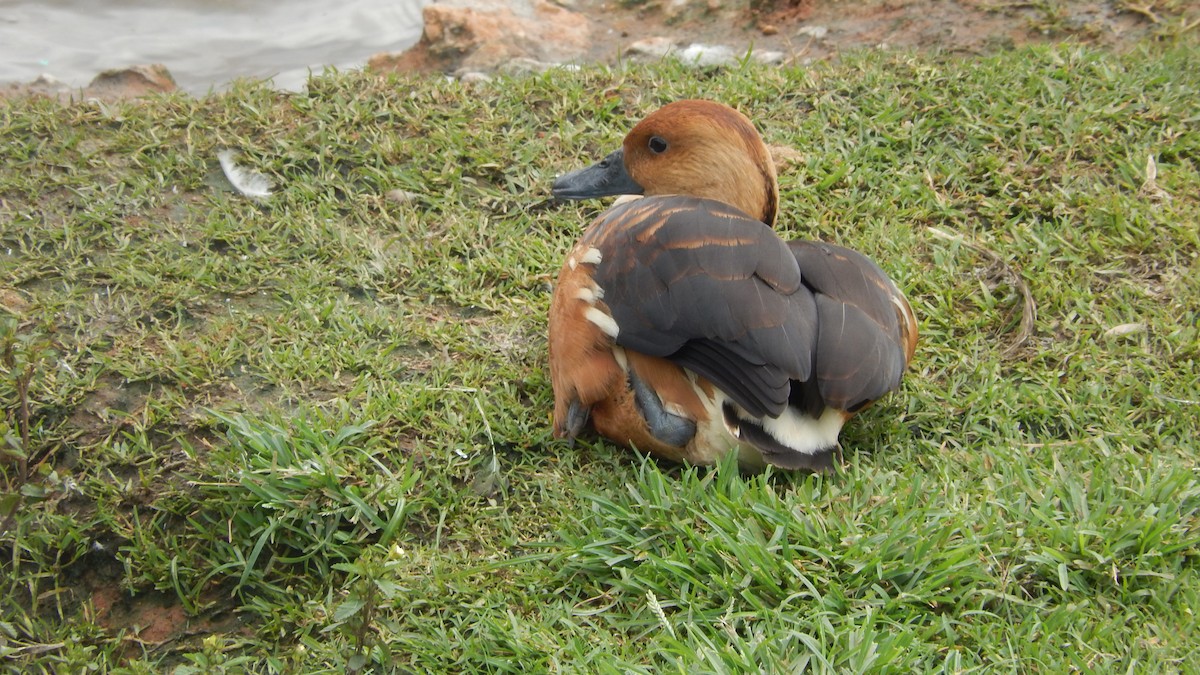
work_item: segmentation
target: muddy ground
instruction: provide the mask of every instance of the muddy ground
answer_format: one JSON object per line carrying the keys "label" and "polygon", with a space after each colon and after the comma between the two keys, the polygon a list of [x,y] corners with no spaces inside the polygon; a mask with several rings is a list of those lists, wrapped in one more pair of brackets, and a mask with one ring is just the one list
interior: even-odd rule
{"label": "muddy ground", "polygon": [[1109,3],[1066,0],[1005,1],[1001,0],[889,0],[858,2],[819,0],[763,0],[741,10],[714,10],[709,8],[731,3],[684,1],[676,14],[664,7],[670,3],[606,2],[602,0],[581,0],[572,7],[588,16],[594,24],[591,59],[608,62],[633,41],[664,35],[684,44],[694,42],[782,52],[791,62],[832,58],[844,51],[862,49],[892,49],[933,50],[970,55],[1035,43],[1070,41],[1105,48],[1123,49],[1147,40],[1167,40],[1200,33],[1200,9],[1172,0],[1117,0]]}
{"label": "muddy ground", "polygon": [[[666,39],[681,47],[694,43],[732,47],[739,54],[749,50],[782,52],[785,64],[836,58],[845,51],[868,49],[900,49],[974,55],[1036,43],[1071,42],[1101,48],[1122,50],[1149,41],[1195,40],[1200,32],[1200,7],[1183,0],[1116,0],[1105,2],[1074,0],[869,0],[860,3],[841,0],[756,0],[732,2],[715,0],[558,0],[561,4],[590,18],[591,42],[585,60],[610,64],[628,55],[630,46],[650,38]],[[0,98],[37,94],[71,98],[127,98],[175,88],[169,74],[159,66],[129,64],[134,67],[98,79],[80,93],[53,81],[0,84]]]}

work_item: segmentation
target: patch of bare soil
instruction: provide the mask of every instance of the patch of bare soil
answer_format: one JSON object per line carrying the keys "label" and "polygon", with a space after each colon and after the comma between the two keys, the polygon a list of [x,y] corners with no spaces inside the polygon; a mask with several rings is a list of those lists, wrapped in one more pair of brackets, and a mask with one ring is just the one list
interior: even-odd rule
{"label": "patch of bare soil", "polygon": [[[730,47],[741,54],[748,50],[780,52],[789,64],[829,59],[849,50],[890,48],[975,54],[1036,43],[1070,41],[1119,51],[1146,40],[1200,33],[1200,5],[1177,0],[891,0],[620,0],[551,0],[586,17],[590,25],[590,44],[584,60],[610,64],[622,58],[633,43],[654,37],[683,47],[694,43]],[[29,83],[0,83],[0,99],[33,95],[106,100],[135,97],[176,88],[170,73],[158,65],[142,65],[101,73],[85,90],[74,92],[58,81],[40,79]],[[377,68],[432,72],[453,69],[418,46],[401,54],[381,54],[371,61]],[[502,43],[511,38],[499,34],[493,38]]]}
{"label": "patch of bare soil", "polygon": [[113,634],[122,633],[125,637],[125,653],[134,658],[143,652],[197,650],[202,637],[216,633],[251,632],[240,627],[240,619],[231,610],[219,610],[195,617],[189,617],[174,595],[160,592],[153,592],[132,596],[107,586],[99,586],[92,592],[91,601],[96,610],[96,622]]}
{"label": "patch of bare soil", "polygon": [[122,588],[123,566],[111,552],[98,546],[63,572],[72,587],[68,604],[82,606],[82,616],[113,636],[122,635],[124,658],[136,658],[145,653],[198,649],[201,638],[214,633],[250,633],[234,610],[234,604],[227,593],[209,592],[210,597],[200,598],[205,607],[190,617],[175,594],[149,590],[134,594]]}
{"label": "patch of bare soil", "polygon": [[[1069,40],[1101,47],[1121,49],[1150,38],[1198,30],[1200,12],[1196,9],[1168,9],[1183,4],[1127,1],[1091,2],[1072,0],[1037,2],[994,0],[869,0],[865,2],[814,0],[762,0],[750,3],[749,9],[727,10],[721,2],[693,2],[668,11],[666,3],[633,4],[603,0],[579,0],[573,7],[593,20],[593,45],[589,56],[596,61],[610,61],[633,42],[652,37],[671,37],[677,44],[702,43],[782,52],[791,62],[835,58],[840,52],[868,48],[894,48],[972,54],[1035,43]],[[1157,3],[1168,8],[1155,10]]]}

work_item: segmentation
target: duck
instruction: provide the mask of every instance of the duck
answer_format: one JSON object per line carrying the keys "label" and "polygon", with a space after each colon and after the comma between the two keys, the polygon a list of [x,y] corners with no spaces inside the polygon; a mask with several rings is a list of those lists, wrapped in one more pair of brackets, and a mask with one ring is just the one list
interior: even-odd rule
{"label": "duck", "polygon": [[553,436],[573,442],[589,428],[618,445],[674,462],[708,466],[734,452],[742,469],[778,468],[823,473],[833,471],[844,423],[898,386],[916,351],[918,324],[905,295],[872,259],[845,247],[820,241],[784,240],[774,230],[779,213],[779,185],[771,153],[750,119],[733,108],[711,100],[680,100],[665,105],[633,126],[619,148],[592,165],[557,177],[550,191],[560,201],[627,195],[593,220],[566,256],[554,286],[548,316],[549,370],[554,395]]}

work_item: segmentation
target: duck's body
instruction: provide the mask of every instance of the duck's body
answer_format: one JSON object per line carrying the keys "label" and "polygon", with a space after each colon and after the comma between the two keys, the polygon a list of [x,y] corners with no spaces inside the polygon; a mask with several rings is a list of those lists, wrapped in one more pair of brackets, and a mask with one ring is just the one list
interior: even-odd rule
{"label": "duck's body", "polygon": [[839,431],[849,417],[898,385],[916,344],[916,323],[904,296],[873,262],[849,249],[813,242],[784,242],[771,229],[778,203],[774,169],[767,150],[750,122],[731,108],[704,101],[684,101],[664,107],[630,131],[623,148],[596,166],[562,177],[554,187],[557,195],[572,198],[642,192],[646,197],[610,208],[590,225],[564,263],[552,301],[550,319],[551,375],[555,393],[554,433],[574,439],[589,423],[604,437],[671,460],[706,465],[733,451],[745,466],[773,465],[819,471],[831,469]]}

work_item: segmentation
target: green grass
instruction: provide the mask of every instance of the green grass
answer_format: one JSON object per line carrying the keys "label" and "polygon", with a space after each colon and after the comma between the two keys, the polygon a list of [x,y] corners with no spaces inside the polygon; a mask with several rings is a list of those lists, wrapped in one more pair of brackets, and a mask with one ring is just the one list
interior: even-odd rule
{"label": "green grass", "polygon": [[[16,672],[643,672],[1198,671],[1200,593],[1200,313],[1200,73],[1195,46],[1148,46],[1124,55],[1057,46],[968,59],[904,54],[858,55],[807,70],[747,66],[695,74],[672,65],[556,73],[477,84],[328,73],[295,95],[244,82],[223,95],[64,105],[41,99],[0,102],[0,390],[5,458],[0,466],[0,665]],[[553,176],[603,156],[642,115],[672,99],[700,96],[727,101],[752,116],[770,142],[801,153],[781,175],[785,234],[837,241],[872,255],[900,283],[921,320],[922,342],[903,389],[861,416],[844,432],[845,467],[834,476],[741,475],[729,464],[705,471],[658,464],[598,441],[569,447],[550,438],[545,336],[550,284],[569,245],[601,204],[549,204]],[[274,197],[257,203],[229,191],[215,158],[227,146],[277,182]],[[1022,282],[1037,305],[1033,332],[1021,344]],[[1147,185],[1147,157],[1157,163],[1156,183]]]}

